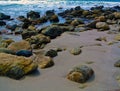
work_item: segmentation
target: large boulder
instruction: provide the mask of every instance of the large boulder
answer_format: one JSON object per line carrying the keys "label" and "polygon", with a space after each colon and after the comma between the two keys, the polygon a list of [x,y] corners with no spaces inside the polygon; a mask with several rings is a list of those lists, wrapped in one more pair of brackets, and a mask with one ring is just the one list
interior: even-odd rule
{"label": "large boulder", "polygon": [[36,59],[35,60],[35,61],[41,69],[43,69],[51,67],[54,65],[54,62],[51,57],[41,55],[37,55]]}
{"label": "large boulder", "polygon": [[43,30],[42,31],[41,33],[47,36],[50,36],[50,38],[57,38],[55,37],[60,36],[63,31],[62,30],[59,26],[50,26],[45,29]]}
{"label": "large boulder", "polygon": [[20,50],[31,50],[31,47],[29,42],[24,40],[17,42],[15,42],[11,43],[7,48],[14,51],[15,52],[19,51]]}
{"label": "large boulder", "polygon": [[38,68],[37,64],[36,64],[30,59],[23,57],[19,57],[14,55],[2,53],[0,53],[0,74],[1,76],[5,76],[15,79],[19,79],[28,74],[29,73],[33,72],[33,71],[37,70],[37,66]]}
{"label": "large boulder", "polygon": [[29,18],[29,20],[35,20],[39,18],[40,18],[40,16],[39,12],[31,11],[27,13],[27,18]]}
{"label": "large boulder", "polygon": [[72,81],[80,83],[84,83],[88,80],[94,75],[94,71],[92,70],[93,69],[85,65],[81,65],[79,66],[74,67],[69,73],[68,72],[67,79],[68,79]]}
{"label": "large boulder", "polygon": [[5,13],[0,13],[0,20],[6,20],[10,19],[10,16],[8,15],[3,14]]}
{"label": "large boulder", "polygon": [[106,30],[110,29],[110,28],[108,24],[104,22],[98,22],[97,24],[96,22],[96,27],[97,29]]}
{"label": "large boulder", "polygon": [[49,37],[42,34],[37,34],[39,35],[36,35],[26,39],[26,40],[30,42],[30,44],[34,44],[34,48],[36,49],[37,48],[41,48],[41,45],[46,44],[50,42],[50,38]]}

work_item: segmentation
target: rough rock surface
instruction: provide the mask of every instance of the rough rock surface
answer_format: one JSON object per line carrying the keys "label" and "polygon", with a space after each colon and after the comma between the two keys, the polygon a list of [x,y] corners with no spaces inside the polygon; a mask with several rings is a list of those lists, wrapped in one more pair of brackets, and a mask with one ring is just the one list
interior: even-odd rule
{"label": "rough rock surface", "polygon": [[0,75],[3,76],[7,76],[14,79],[19,79],[23,77],[25,75],[26,75],[31,72],[38,69],[36,68],[38,67],[37,64],[33,63],[34,62],[30,59],[23,57],[19,57],[14,55],[2,53],[0,53]]}

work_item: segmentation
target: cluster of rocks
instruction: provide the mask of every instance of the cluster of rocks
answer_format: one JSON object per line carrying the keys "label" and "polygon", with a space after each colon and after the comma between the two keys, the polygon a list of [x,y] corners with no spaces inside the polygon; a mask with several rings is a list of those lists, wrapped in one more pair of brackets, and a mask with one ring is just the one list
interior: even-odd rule
{"label": "cluster of rocks", "polygon": [[[81,32],[92,29],[96,29],[100,31],[110,30],[111,29],[110,25],[116,25],[118,26],[117,31],[120,31],[120,26],[119,28],[120,20],[120,12],[118,11],[120,8],[116,7],[112,8],[105,8],[102,6],[93,7],[89,10],[85,10],[83,9],[79,6],[75,7],[65,11],[58,14],[55,13],[54,10],[50,10],[46,11],[44,16],[41,16],[39,12],[33,11],[28,12],[26,15],[28,17],[20,16],[17,19],[22,22],[21,23],[20,25],[15,24],[13,25],[6,25],[6,21],[4,20],[12,20],[9,16],[2,13],[0,13],[0,26],[4,26],[12,31],[16,34],[21,34],[23,40],[18,42],[16,42],[12,39],[8,39],[0,40],[0,75],[5,76],[7,76],[15,79],[19,79],[28,74],[34,71],[39,67],[42,69],[46,68],[51,67],[55,64],[53,60],[53,58],[57,56],[59,52],[63,50],[59,48],[55,50],[54,49],[50,49],[46,51],[42,54],[37,54],[34,56],[34,54],[33,50],[36,49],[40,49],[44,48],[46,44],[51,42],[51,39],[53,39],[59,36],[63,33],[67,31],[74,32],[79,31],[77,32]],[[76,82],[83,83],[90,79],[94,74],[94,73],[93,69],[85,65],[81,65],[74,68],[68,73],[67,77],[68,79]],[[79,55],[82,51],[80,47],[76,48],[70,49],[70,53],[74,55]],[[48,21],[56,23],[39,29],[35,26],[46,22]],[[66,19],[65,23],[58,23],[59,21],[59,16],[60,16]],[[106,41],[106,39],[104,38],[98,38],[95,40],[100,41]],[[115,66],[118,67],[120,66],[120,62],[119,61],[115,63]],[[117,37],[116,35],[116,40],[120,41],[120,35],[118,35]],[[35,58],[30,58],[33,57]]]}

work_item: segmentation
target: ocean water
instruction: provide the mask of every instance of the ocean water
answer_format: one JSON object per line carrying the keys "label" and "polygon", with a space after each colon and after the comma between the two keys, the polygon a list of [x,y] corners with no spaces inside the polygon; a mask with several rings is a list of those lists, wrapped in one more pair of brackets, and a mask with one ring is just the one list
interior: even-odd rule
{"label": "ocean water", "polygon": [[46,10],[54,9],[56,12],[60,12],[63,11],[58,9],[59,7],[63,7],[65,9],[71,8],[76,6],[80,6],[85,9],[88,9],[93,6],[104,5],[106,7],[112,7],[118,5],[120,5],[120,0],[0,0],[0,12],[10,15],[14,18],[20,16],[18,15],[23,15],[25,16],[27,12],[29,12],[31,10],[37,11],[41,13],[42,16]]}

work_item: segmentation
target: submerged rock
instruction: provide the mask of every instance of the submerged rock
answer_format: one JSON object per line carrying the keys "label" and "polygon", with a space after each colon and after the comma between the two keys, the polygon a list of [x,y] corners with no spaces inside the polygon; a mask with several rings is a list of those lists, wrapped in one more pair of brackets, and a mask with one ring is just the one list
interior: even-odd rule
{"label": "submerged rock", "polygon": [[27,18],[29,18],[29,20],[35,20],[39,18],[40,18],[40,16],[39,12],[31,11],[27,13]]}
{"label": "submerged rock", "polygon": [[3,14],[5,13],[0,13],[0,20],[6,20],[10,19],[10,16],[8,15]]}
{"label": "submerged rock", "polygon": [[33,63],[34,62],[30,59],[23,57],[19,57],[14,55],[2,53],[0,53],[0,74],[1,76],[5,76],[15,79],[19,79],[28,74],[28,73],[32,73],[30,72],[37,70],[37,66],[38,68],[37,64]]}
{"label": "submerged rock", "polygon": [[19,51],[20,50],[31,50],[31,47],[29,42],[24,40],[17,42],[15,42],[11,43],[7,48],[14,51],[15,52]]}
{"label": "submerged rock", "polygon": [[40,55],[36,57],[35,61],[39,66],[42,70],[43,69],[51,67],[54,65],[54,61],[52,60],[53,59],[47,56],[44,56]]}
{"label": "submerged rock", "polygon": [[67,79],[68,79],[72,81],[80,83],[84,83],[91,78],[94,74],[94,73],[93,69],[85,65],[82,65],[74,67],[69,73],[68,72]]}
{"label": "submerged rock", "polygon": [[0,20],[0,26],[2,26],[6,25],[6,22]]}
{"label": "submerged rock", "polygon": [[50,17],[50,21],[53,22],[59,22],[59,19],[57,15],[53,15]]}

